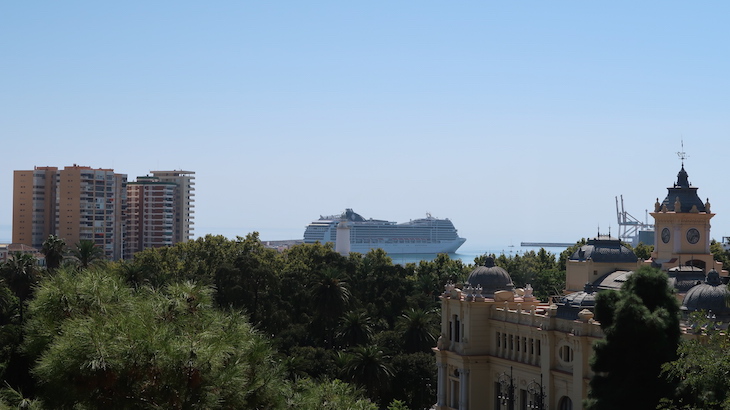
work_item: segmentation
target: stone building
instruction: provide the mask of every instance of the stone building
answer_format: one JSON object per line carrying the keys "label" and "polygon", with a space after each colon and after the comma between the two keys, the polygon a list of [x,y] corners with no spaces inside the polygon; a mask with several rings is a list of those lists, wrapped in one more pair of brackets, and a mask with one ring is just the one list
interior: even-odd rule
{"label": "stone building", "polygon": [[647,264],[660,268],[668,273],[670,286],[675,288],[686,312],[715,309],[719,318],[730,317],[730,311],[719,309],[729,291],[721,279],[728,276],[710,252],[710,220],[712,216],[709,200],[702,202],[682,165],[675,184],[670,188],[663,202],[657,200],[652,215],[656,223],[655,250],[649,260],[641,260],[617,239],[601,235],[591,239],[571,256],[566,265],[566,290],[555,303],[544,303],[535,299],[530,288],[516,290],[508,272],[494,265],[494,261],[488,258],[484,266],[475,268],[461,288],[448,283],[441,297],[441,334],[434,350],[438,369],[438,380],[436,409],[520,409],[537,408],[567,410],[579,410],[587,394],[592,374],[589,365],[593,342],[603,337],[599,322],[592,320],[596,293],[608,289],[618,289],[638,267]]}

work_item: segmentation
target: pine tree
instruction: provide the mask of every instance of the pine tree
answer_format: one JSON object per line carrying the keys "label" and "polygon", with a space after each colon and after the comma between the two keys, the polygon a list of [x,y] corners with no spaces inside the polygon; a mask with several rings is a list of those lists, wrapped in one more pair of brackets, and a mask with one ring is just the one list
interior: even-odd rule
{"label": "pine tree", "polygon": [[598,296],[596,306],[596,317],[601,323],[606,338],[594,343],[594,355],[590,362],[594,375],[590,383],[590,390],[584,408],[592,410],[625,408],[640,409],[655,409],[660,398],[670,395],[673,387],[660,374],[662,364],[675,359],[680,337],[678,303],[667,283],[667,275],[659,270],[646,266],[633,273],[618,292],[606,292]]}

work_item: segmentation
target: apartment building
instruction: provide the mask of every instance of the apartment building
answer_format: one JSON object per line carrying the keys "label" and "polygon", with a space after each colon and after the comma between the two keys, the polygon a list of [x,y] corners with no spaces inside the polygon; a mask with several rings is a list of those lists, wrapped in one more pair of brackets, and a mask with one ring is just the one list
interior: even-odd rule
{"label": "apartment building", "polygon": [[137,178],[136,182],[127,182],[127,199],[128,203],[126,223],[126,245],[124,259],[132,258],[133,254],[146,248],[172,246],[175,242],[175,231],[177,215],[176,208],[176,199],[179,186],[173,182],[163,182],[159,178],[147,176]]}
{"label": "apartment building", "polygon": [[194,198],[195,172],[179,170],[173,171],[151,171],[152,176],[162,182],[171,182],[176,184],[177,188],[175,196],[175,218],[173,243],[184,242],[192,239],[193,228]]}
{"label": "apartment building", "polygon": [[36,167],[32,170],[14,171],[12,240],[14,244],[25,244],[39,249],[50,234],[54,234],[65,240],[70,247],[81,240],[93,240],[104,252],[106,258],[113,260],[132,257],[134,253],[149,247],[169,246],[192,239],[194,174],[190,171],[153,171],[151,176],[138,177],[135,182],[127,182],[127,174],[119,174],[110,169],[95,169],[75,164],[61,169],[54,167]]}
{"label": "apartment building", "polygon": [[118,259],[122,257],[124,245],[124,219],[126,212],[126,194],[127,174],[116,174],[112,169],[95,169],[74,164],[63,169],[52,167],[36,167],[32,170],[14,171],[13,237],[13,243],[30,245],[39,249],[49,235],[54,234],[65,240],[70,246],[82,240],[91,240],[104,250],[105,257],[109,259]]}

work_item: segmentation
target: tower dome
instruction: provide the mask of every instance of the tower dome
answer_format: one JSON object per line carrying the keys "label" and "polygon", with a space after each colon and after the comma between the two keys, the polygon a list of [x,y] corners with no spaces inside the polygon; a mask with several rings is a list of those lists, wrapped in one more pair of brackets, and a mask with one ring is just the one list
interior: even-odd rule
{"label": "tower dome", "polygon": [[[688,178],[688,174],[682,165],[682,167],[678,174],[676,183],[671,187],[667,188],[668,193],[662,203],[662,207],[666,206],[666,210],[677,212],[692,212],[694,206],[697,212],[706,212],[705,204],[699,197],[697,193],[698,188],[691,186]],[[678,204],[680,209],[675,209]]]}
{"label": "tower dome", "polygon": [[492,257],[487,257],[483,266],[476,267],[470,274],[467,280],[467,284],[473,287],[481,286],[483,295],[488,298],[493,298],[496,291],[505,290],[514,290],[514,285],[508,272],[503,268],[496,266]]}
{"label": "tower dome", "polygon": [[574,252],[569,259],[572,261],[585,261],[590,260],[601,263],[624,263],[628,262],[632,263],[638,260],[636,254],[629,248],[621,244],[619,239],[604,235],[600,235],[588,240],[587,243]]}

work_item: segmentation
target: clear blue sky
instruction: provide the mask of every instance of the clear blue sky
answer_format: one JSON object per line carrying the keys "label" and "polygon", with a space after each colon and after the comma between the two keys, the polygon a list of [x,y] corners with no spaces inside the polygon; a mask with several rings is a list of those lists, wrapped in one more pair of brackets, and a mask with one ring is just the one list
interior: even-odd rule
{"label": "clear blue sky", "polygon": [[471,249],[527,241],[569,242],[617,227],[614,196],[623,194],[628,210],[640,219],[674,181],[681,164],[676,155],[683,137],[690,179],[713,204],[713,237],[730,236],[730,195],[726,165],[730,133],[730,56],[728,49],[730,4],[722,2],[689,3],[676,1],[612,2],[368,1],[193,2],[5,1],[0,6],[0,240],[9,240],[12,214],[12,170],[48,165],[61,167],[73,164],[112,168],[133,178],[156,169],[183,169],[197,172],[195,234],[218,233],[233,237],[257,230],[263,239],[301,238],[305,225],[322,214],[338,213],[349,207],[367,217],[403,221],[431,214],[452,219]]}

